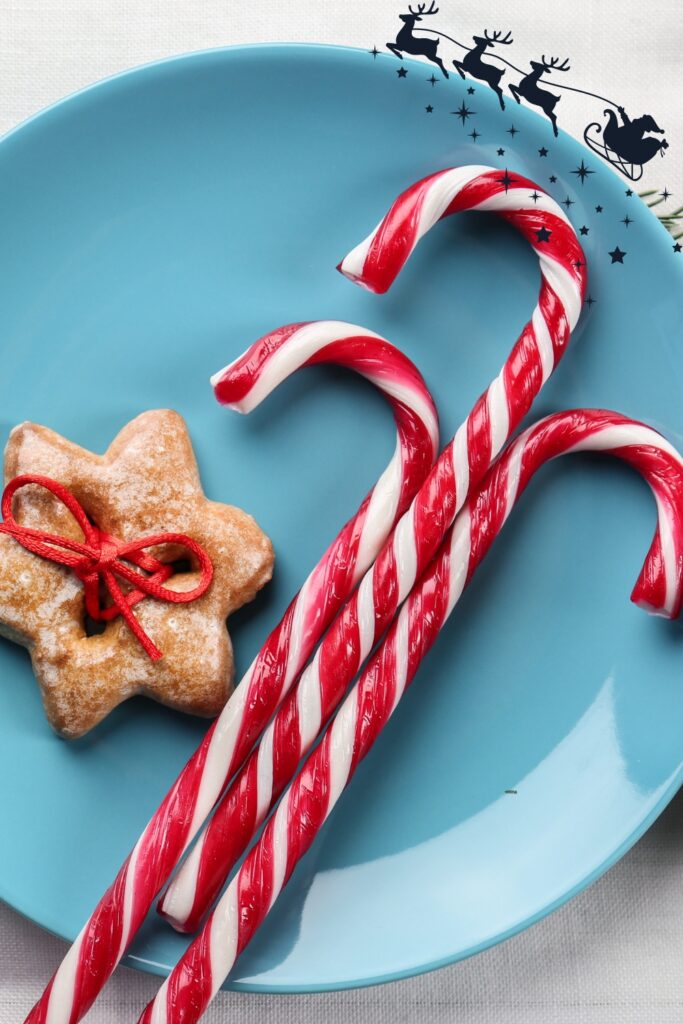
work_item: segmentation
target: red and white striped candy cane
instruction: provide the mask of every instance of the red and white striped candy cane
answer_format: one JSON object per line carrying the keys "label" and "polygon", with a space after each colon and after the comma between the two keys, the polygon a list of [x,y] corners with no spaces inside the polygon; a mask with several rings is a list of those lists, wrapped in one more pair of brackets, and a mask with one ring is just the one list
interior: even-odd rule
{"label": "red and white striped candy cane", "polygon": [[679,614],[683,593],[683,460],[673,447],[654,430],[618,414],[599,410],[577,410],[549,416],[511,443],[455,520],[437,555],[404,604],[380,649],[376,652],[279,805],[203,929],[140,1017],[140,1024],[194,1024],[223,983],[237,957],[251,939],[353,775],[388,720],[420,664],[533,474],[546,462],[561,455],[587,450],[611,453],[636,468],[652,488],[657,506],[657,529],[632,595],[638,604],[671,618]]}
{"label": "red and white striped candy cane", "polygon": [[222,887],[230,871],[339,701],[353,678],[432,556],[471,488],[478,483],[562,355],[579,314],[585,282],[583,254],[570,223],[557,204],[530,181],[487,168],[467,167],[439,172],[409,188],[394,204],[374,233],[341,262],[341,271],[376,291],[386,290],[420,237],[441,216],[467,209],[496,211],[529,238],[540,259],[541,285],[538,304],[499,376],[493,381],[440,457],[431,474],[354,595],[336,619],[297,687],[286,700],[257,750],[233,782],[159,905],[160,910],[178,929],[193,932]]}
{"label": "red and white striped candy cane", "polygon": [[219,796],[307,660],[324,629],[365,570],[430,469],[438,450],[438,421],[433,401],[419,372],[399,350],[371,331],[341,322],[326,321],[285,327],[260,340],[221,374],[218,397],[244,412],[252,410],[280,383],[300,367],[323,363],[341,364],[362,374],[383,392],[391,404],[397,428],[397,447],[390,463],[354,517],[345,526],[318,563],[253,662],[237,689],[147,826],[110,888],[104,895],[27,1020],[34,1024],[73,1024],[85,1014],[127,948],[158,893]]}

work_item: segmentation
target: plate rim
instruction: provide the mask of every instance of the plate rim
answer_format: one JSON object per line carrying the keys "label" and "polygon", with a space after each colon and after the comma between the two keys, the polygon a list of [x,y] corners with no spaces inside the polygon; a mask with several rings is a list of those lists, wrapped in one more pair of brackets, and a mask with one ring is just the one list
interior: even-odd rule
{"label": "plate rim", "polygon": [[[643,836],[666,808],[683,784],[683,762],[651,808],[619,845],[590,872],[550,903],[521,919],[510,927],[474,945],[450,955],[379,975],[350,980],[292,985],[229,980],[223,987],[229,991],[293,995],[358,989],[419,976],[456,963],[493,947],[537,923],[593,884],[622,858]],[[235,44],[185,51],[123,69],[70,92],[31,114],[0,136],[1,147],[59,113],[64,105],[78,104],[101,90],[106,91],[131,79],[143,78],[174,67],[216,59],[257,56],[263,57],[273,53],[308,56],[315,54],[345,61],[364,59],[366,52],[363,48],[328,43],[279,41],[275,42]],[[16,913],[48,933],[68,943],[72,941],[57,926],[41,923],[29,910],[17,906],[7,895],[0,878],[0,899]],[[120,963],[151,975],[165,978],[169,972],[168,967],[128,951]],[[654,243],[660,247],[671,235],[636,193],[638,201],[648,213],[647,230],[660,239]],[[522,105],[516,113],[535,122],[542,118],[534,111]],[[600,166],[609,178],[621,184],[621,180],[612,168],[600,160]],[[563,137],[587,151],[581,140],[560,128]],[[407,56],[402,62],[423,70],[425,63]],[[672,271],[683,279],[683,263]]]}

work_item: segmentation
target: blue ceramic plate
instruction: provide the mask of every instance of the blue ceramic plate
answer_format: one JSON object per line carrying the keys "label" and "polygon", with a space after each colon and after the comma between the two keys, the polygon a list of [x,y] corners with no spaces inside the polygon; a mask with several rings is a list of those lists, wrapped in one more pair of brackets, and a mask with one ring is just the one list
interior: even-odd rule
{"label": "blue ceramic plate", "polygon": [[[590,152],[511,100],[505,112],[485,87],[455,78],[430,85],[427,65],[409,61],[401,79],[394,58],[335,48],[288,46],[204,52],[133,71],[80,93],[21,126],[0,144],[0,399],[2,444],[11,426],[30,417],[100,452],[127,420],[148,407],[172,406],[188,418],[208,495],[249,509],[273,538],[278,555],[275,580],[254,605],[231,620],[239,670],[243,670],[334,532],[358,504],[393,450],[393,425],[385,402],[357,378],[325,368],[300,373],[248,419],[236,417],[215,404],[207,378],[268,328],[297,319],[339,318],[369,326],[392,339],[420,365],[441,409],[444,440],[452,433],[501,364],[535,302],[539,271],[528,245],[495,217],[458,216],[429,233],[390,293],[378,298],[352,286],[333,270],[339,258],[371,228],[400,190],[429,171],[460,163],[489,163],[528,175],[568,205],[570,218],[584,233],[592,296],[569,354],[535,406],[535,416],[573,405],[606,405],[653,423],[678,445],[683,442],[682,255],[638,198]],[[470,955],[533,922],[596,878],[640,836],[680,786],[683,756],[683,632],[634,608],[627,600],[655,525],[653,500],[639,477],[606,459],[576,457],[548,467],[530,488],[387,729],[231,978],[234,987],[268,992],[350,987],[412,974]],[[206,727],[139,698],[124,705],[83,742],[62,743],[48,730],[25,651],[0,644],[0,785],[5,841],[0,844],[0,896],[49,930],[71,940]],[[161,974],[177,959],[186,942],[152,917],[126,962]],[[465,125],[450,114],[464,100],[474,113]],[[617,246],[627,254],[619,264],[608,255]],[[591,173],[582,180],[575,172],[583,159]]]}

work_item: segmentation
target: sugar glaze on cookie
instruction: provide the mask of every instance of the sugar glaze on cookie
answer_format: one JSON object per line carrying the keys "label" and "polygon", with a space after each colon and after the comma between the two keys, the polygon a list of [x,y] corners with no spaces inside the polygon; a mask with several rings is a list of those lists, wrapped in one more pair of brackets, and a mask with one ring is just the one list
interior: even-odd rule
{"label": "sugar glaze on cookie", "polygon": [[[237,508],[208,500],[204,495],[187,427],[179,414],[169,409],[143,412],[123,428],[102,457],[83,449],[46,427],[27,422],[13,428],[5,450],[4,481],[27,473],[46,475],[66,485],[100,529],[125,540],[163,532],[182,532],[200,543],[214,564],[214,579],[205,594],[189,604],[174,605],[147,597],[135,605],[134,614],[165,656],[152,662],[121,617],[108,623],[100,635],[86,634],[83,586],[72,572],[27,551],[10,536],[0,534],[0,634],[28,648],[49,722],[61,736],[72,738],[85,734],[126,698],[140,693],[178,710],[207,717],[218,715],[231,692],[234,675],[233,652],[225,620],[235,610],[252,599],[272,575],[273,546],[251,516]],[[67,509],[45,489],[30,485],[16,494],[13,513],[21,524],[80,540],[83,534]],[[166,586],[177,591],[193,589],[200,578],[195,566],[171,577]],[[163,562],[177,560],[185,553],[169,545],[149,551]]]}

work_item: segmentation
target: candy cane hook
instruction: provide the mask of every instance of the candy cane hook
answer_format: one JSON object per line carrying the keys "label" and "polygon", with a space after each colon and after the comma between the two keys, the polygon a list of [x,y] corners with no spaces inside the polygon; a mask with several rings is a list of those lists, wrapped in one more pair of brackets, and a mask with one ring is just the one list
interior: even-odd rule
{"label": "candy cane hook", "polygon": [[614,455],[636,468],[651,487],[657,506],[657,529],[631,597],[637,604],[671,618],[679,614],[683,597],[683,461],[677,451],[653,429],[620,415],[600,410],[576,410],[547,417],[512,442],[459,514],[422,579],[415,586],[378,651],[374,655],[283,798],[203,928],[140,1017],[139,1024],[194,1024],[201,1016],[266,915],[354,773],[390,717],[424,657],[532,476],[546,462],[564,454],[589,450]]}

